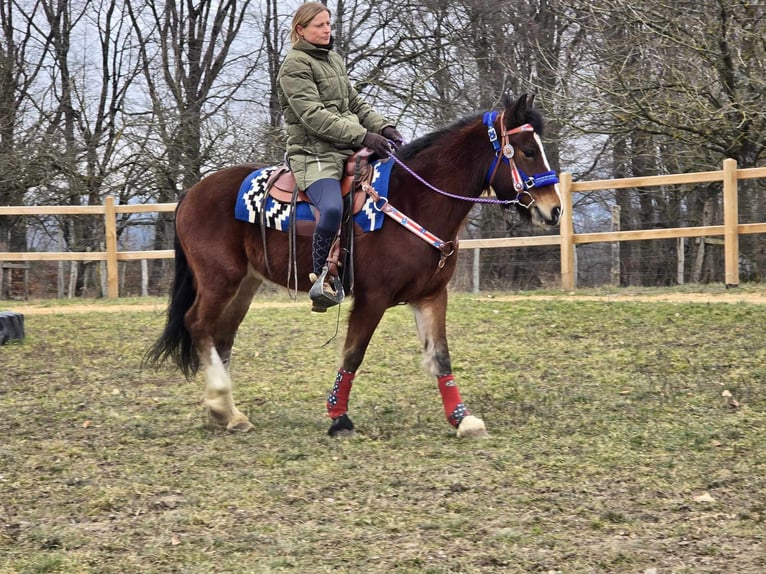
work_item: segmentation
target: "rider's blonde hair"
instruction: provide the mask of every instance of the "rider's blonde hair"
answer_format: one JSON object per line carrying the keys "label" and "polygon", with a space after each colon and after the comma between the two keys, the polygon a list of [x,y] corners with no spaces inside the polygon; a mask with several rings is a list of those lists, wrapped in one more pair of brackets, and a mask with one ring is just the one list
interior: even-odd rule
{"label": "rider's blonde hair", "polygon": [[327,6],[319,2],[306,2],[299,7],[295,13],[292,22],[290,36],[291,43],[294,44],[300,40],[300,37],[297,31],[297,26],[307,27],[314,18],[319,14],[326,11],[330,17],[331,16],[331,12]]}

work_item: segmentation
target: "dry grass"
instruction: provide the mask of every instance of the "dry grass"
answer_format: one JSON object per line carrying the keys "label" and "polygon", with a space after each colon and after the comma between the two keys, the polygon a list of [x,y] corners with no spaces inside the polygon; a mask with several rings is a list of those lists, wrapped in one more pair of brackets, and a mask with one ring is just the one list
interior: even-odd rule
{"label": "dry grass", "polygon": [[406,308],[391,309],[376,334],[352,394],[351,413],[360,431],[356,439],[337,441],[325,437],[324,398],[334,378],[338,344],[319,347],[334,332],[334,316],[311,317],[307,305],[254,309],[243,325],[232,367],[237,401],[257,426],[254,433],[233,436],[210,426],[200,407],[201,381],[185,382],[174,370],[139,371],[141,352],[159,332],[163,317],[156,311],[28,315],[25,342],[0,347],[0,433],[0,572],[213,573],[329,572],[464,573],[592,572],[759,573],[766,570],[766,397],[766,305],[569,300],[505,300],[495,297],[452,296],[449,320],[450,348],[465,400],[487,423],[492,438],[478,442],[457,440],[444,420],[435,383],[422,372],[412,317]]}

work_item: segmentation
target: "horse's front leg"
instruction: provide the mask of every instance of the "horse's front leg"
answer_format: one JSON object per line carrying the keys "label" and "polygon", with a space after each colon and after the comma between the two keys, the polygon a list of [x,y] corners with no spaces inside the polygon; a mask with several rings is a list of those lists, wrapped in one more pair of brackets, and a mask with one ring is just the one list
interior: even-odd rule
{"label": "horse's front leg", "polygon": [[462,399],[452,370],[446,335],[447,292],[445,287],[437,296],[412,304],[418,333],[424,349],[424,366],[436,378],[441,396],[447,421],[456,428],[458,437],[484,438],[488,435],[483,421],[469,412]]}
{"label": "horse's front leg", "polygon": [[348,405],[351,389],[357,369],[361,364],[372,336],[386,309],[384,304],[367,302],[364,296],[358,295],[354,301],[354,306],[349,318],[347,332],[342,354],[341,365],[336,376],[335,382],[326,402],[328,415],[333,421],[328,433],[334,437],[351,436],[354,432],[354,426],[348,415]]}

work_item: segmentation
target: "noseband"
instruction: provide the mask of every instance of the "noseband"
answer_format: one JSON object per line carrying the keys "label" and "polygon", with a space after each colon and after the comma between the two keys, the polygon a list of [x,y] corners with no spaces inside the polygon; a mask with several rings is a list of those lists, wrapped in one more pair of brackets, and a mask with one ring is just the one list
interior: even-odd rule
{"label": "noseband", "polygon": [[[498,115],[496,111],[484,113],[483,122],[487,128],[489,139],[495,151],[496,156],[491,165],[487,177],[486,188],[490,188],[501,162],[508,164],[510,169],[514,188],[517,194],[515,203],[529,209],[534,205],[535,201],[529,190],[538,187],[542,187],[555,184],[559,182],[558,178],[553,170],[528,176],[517,166],[514,160],[515,151],[509,140],[510,135],[523,132],[532,132],[541,154],[547,166],[547,162],[539,136],[535,133],[532,125],[528,123],[509,130],[504,129],[504,111],[500,116],[500,124],[502,131],[502,144],[499,140],[494,125]],[[526,194],[530,200],[526,205],[520,199]]]}

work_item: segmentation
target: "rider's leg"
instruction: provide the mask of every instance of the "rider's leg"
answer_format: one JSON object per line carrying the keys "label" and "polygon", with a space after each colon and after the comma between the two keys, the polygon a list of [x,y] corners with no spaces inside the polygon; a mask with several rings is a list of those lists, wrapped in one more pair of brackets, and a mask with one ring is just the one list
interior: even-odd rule
{"label": "rider's leg", "polygon": [[[313,271],[314,275],[320,277],[325,266],[331,247],[341,223],[343,206],[342,201],[340,181],[329,178],[317,180],[306,189],[307,195],[319,212],[320,216],[313,237],[312,245]],[[330,298],[335,298],[336,294],[330,283],[326,281],[323,290]]]}

